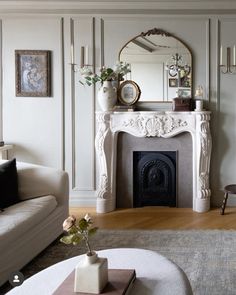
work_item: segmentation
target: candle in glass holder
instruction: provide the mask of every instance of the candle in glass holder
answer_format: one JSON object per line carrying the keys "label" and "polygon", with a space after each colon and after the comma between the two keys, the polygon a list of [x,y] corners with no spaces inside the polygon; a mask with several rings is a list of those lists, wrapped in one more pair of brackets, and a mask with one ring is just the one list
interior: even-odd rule
{"label": "candle in glass holder", "polygon": [[196,100],[196,109],[194,110],[198,111],[202,111],[203,109],[203,101],[201,100]]}

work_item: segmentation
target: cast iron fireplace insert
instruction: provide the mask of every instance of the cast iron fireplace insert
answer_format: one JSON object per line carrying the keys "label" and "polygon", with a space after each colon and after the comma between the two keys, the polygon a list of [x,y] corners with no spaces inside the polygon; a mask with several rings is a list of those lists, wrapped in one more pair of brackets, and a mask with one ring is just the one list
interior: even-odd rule
{"label": "cast iron fireplace insert", "polygon": [[177,151],[134,151],[133,154],[133,207],[154,206],[165,206],[176,207],[176,163]]}

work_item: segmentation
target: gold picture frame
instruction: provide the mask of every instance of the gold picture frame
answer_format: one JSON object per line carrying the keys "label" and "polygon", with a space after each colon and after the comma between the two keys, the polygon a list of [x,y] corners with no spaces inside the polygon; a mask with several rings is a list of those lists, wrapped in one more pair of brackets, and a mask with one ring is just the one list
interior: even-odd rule
{"label": "gold picture frame", "polygon": [[51,52],[48,50],[15,50],[15,79],[16,97],[51,97]]}
{"label": "gold picture frame", "polygon": [[169,87],[178,87],[178,79],[174,78],[169,78]]}
{"label": "gold picture frame", "polygon": [[132,105],[136,103],[139,99],[141,94],[141,91],[138,85],[138,84],[131,80],[126,80],[120,84],[118,91],[118,98],[121,103],[125,105]]}

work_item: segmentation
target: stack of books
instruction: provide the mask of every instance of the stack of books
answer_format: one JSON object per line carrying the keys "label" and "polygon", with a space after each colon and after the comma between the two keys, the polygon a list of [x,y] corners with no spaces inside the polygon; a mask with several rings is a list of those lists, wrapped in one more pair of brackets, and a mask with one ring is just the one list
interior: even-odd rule
{"label": "stack of books", "polygon": [[[100,295],[106,294],[107,295],[128,295],[136,278],[136,274],[134,269],[109,269],[108,272],[108,282],[107,284]],[[76,295],[74,294],[81,295],[88,295],[92,293],[83,293],[79,292],[75,293],[74,290],[74,279],[75,271],[73,271],[62,283],[53,294],[54,295]],[[97,294],[92,294],[95,295]]]}
{"label": "stack of books", "polygon": [[135,111],[135,106],[133,105],[129,106],[123,105],[116,105],[113,111],[116,112],[131,112]]}

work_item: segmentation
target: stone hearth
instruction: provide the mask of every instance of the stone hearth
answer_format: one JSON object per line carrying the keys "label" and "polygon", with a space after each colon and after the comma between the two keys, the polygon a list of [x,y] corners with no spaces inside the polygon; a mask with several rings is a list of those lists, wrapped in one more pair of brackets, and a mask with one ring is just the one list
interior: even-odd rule
{"label": "stone hearth", "polygon": [[192,154],[193,164],[192,179],[193,191],[192,195],[193,201],[193,210],[199,212],[204,212],[209,210],[210,206],[210,198],[211,192],[209,186],[209,177],[211,146],[211,137],[209,125],[210,116],[210,112],[153,112],[148,112],[97,112],[98,131],[96,137],[96,147],[99,170],[99,183],[97,191],[97,213],[105,213],[115,210],[116,206],[116,158],[117,136],[119,132],[125,132],[137,137],[160,137],[168,139],[177,135],[183,132],[190,132],[192,139]]}

